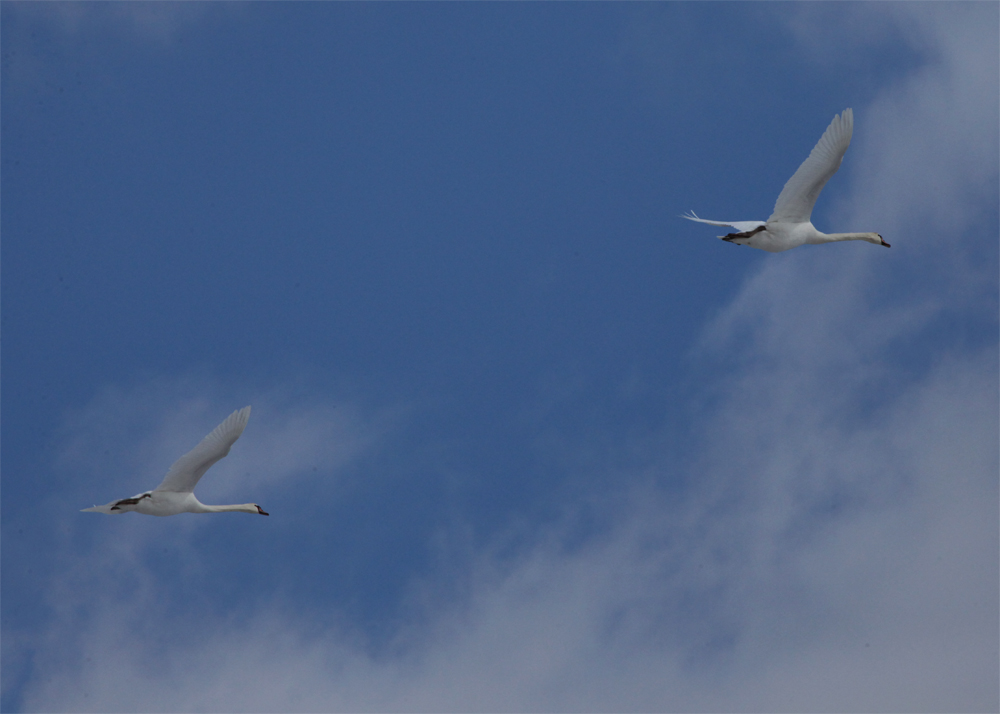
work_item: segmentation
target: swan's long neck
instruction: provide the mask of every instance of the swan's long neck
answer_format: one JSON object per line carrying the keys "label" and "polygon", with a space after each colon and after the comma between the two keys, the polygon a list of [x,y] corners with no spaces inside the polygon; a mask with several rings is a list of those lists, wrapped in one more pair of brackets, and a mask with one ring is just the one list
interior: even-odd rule
{"label": "swan's long neck", "polygon": [[228,505],[207,505],[198,503],[199,509],[194,512],[205,513],[230,512],[243,512],[259,514],[258,505],[252,503]]}
{"label": "swan's long neck", "polygon": [[816,234],[811,240],[807,240],[808,243],[817,244],[831,242],[855,240],[863,240],[877,244],[882,242],[878,234],[872,233],[839,233],[827,234],[817,231]]}

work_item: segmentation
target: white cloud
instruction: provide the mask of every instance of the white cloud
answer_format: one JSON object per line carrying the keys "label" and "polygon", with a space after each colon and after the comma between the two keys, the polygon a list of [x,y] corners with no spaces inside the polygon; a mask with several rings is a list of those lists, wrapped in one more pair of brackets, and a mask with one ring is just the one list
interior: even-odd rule
{"label": "white cloud", "polygon": [[[79,628],[63,626],[59,651],[73,651],[76,662],[48,668],[56,677],[33,691],[28,709],[309,711],[324,710],[816,710],[851,710],[965,711],[989,709],[996,698],[996,379],[994,359],[985,356],[945,363],[883,413],[841,434],[829,433],[833,450],[821,439],[771,444],[770,469],[728,475],[719,463],[710,483],[683,504],[671,503],[661,494],[638,489],[611,536],[568,551],[557,529],[514,565],[484,554],[471,578],[470,596],[460,608],[431,612],[431,623],[401,632],[395,645],[373,655],[352,633],[315,627],[281,606],[221,622],[193,613],[164,636],[164,622],[148,620],[159,604],[153,582],[135,588],[127,597],[111,592]],[[843,489],[850,498],[840,514],[821,509],[830,489]],[[127,563],[138,578],[150,578],[139,562]]]}
{"label": "white cloud", "polygon": [[209,4],[180,2],[121,2],[101,4],[81,3],[51,3],[11,8],[7,10],[27,19],[32,23],[49,25],[70,36],[105,32],[110,31],[145,42],[163,45],[169,44],[184,27],[202,20],[207,13],[214,10]]}
{"label": "white cloud", "polygon": [[[48,3],[9,3],[4,6],[5,81],[14,85],[7,92],[28,89],[34,92],[46,93],[55,91],[56,77],[53,72],[52,52],[75,51],[72,62],[79,62],[86,46],[73,46],[77,41],[94,37],[98,43],[123,39],[151,51],[172,49],[188,28],[205,23],[214,15],[224,11],[227,19],[238,18],[244,9],[237,3],[173,2],[118,2],[100,3],[52,2]],[[39,37],[54,31],[55,35],[51,44]]]}

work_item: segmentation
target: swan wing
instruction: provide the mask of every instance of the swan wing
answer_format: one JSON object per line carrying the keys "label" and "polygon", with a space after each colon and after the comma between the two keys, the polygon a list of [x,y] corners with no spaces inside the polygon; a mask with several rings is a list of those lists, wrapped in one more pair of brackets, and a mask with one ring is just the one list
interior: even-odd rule
{"label": "swan wing", "polygon": [[689,220],[721,227],[731,227],[737,229],[738,232],[746,232],[751,231],[766,224],[761,221],[746,221],[728,222],[709,220],[697,217],[695,213],[691,210],[690,215],[686,214],[681,216]]}
{"label": "swan wing", "polygon": [[196,447],[176,461],[171,467],[156,491],[191,492],[201,478],[210,467],[229,453],[231,447],[241,435],[247,425],[251,408],[249,406],[234,412],[199,443]]}
{"label": "swan wing", "polygon": [[777,200],[772,214],[767,222],[809,223],[814,205],[823,187],[839,168],[852,137],[853,129],[853,110],[849,108],[833,119],[823,135],[808,157],[786,183]]}

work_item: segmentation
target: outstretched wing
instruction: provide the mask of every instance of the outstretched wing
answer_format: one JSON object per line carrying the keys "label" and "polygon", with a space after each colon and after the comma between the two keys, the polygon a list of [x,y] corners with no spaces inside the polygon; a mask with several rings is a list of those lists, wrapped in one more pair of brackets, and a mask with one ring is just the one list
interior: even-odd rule
{"label": "outstretched wing", "polygon": [[810,220],[812,210],[821,191],[827,182],[838,170],[852,137],[853,129],[853,113],[849,107],[841,114],[835,117],[808,157],[786,183],[777,200],[772,214],[767,222],[805,223]]}
{"label": "outstretched wing", "polygon": [[248,405],[241,410],[235,411],[198,444],[195,448],[177,460],[171,467],[156,491],[191,492],[201,478],[210,467],[229,453],[231,447],[240,436],[247,425],[251,409]]}
{"label": "outstretched wing", "polygon": [[686,214],[682,216],[686,219],[711,225],[722,227],[731,227],[737,229],[738,233],[748,232],[765,225],[763,221],[747,221],[727,222],[708,220],[697,217],[695,213],[691,210],[690,215]]}

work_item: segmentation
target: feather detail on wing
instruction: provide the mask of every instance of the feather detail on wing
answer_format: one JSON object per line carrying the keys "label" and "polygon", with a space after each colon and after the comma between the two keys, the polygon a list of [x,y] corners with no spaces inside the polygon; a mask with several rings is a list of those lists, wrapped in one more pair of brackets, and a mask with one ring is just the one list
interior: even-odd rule
{"label": "feather detail on wing", "polygon": [[722,227],[731,227],[736,229],[739,233],[751,231],[766,224],[762,221],[744,221],[728,222],[708,220],[697,217],[693,211],[690,211],[690,215],[686,214],[682,216],[686,219],[711,225]]}
{"label": "feather detail on wing", "polygon": [[810,221],[812,210],[821,191],[827,182],[838,170],[852,137],[853,129],[853,113],[849,107],[840,115],[835,117],[808,157],[786,183],[777,200],[772,215],[768,218],[768,222],[802,223]]}
{"label": "feather detail on wing", "polygon": [[234,412],[199,443],[196,447],[176,461],[171,467],[156,491],[191,492],[204,474],[210,467],[229,453],[231,447],[244,431],[252,408],[248,406]]}

